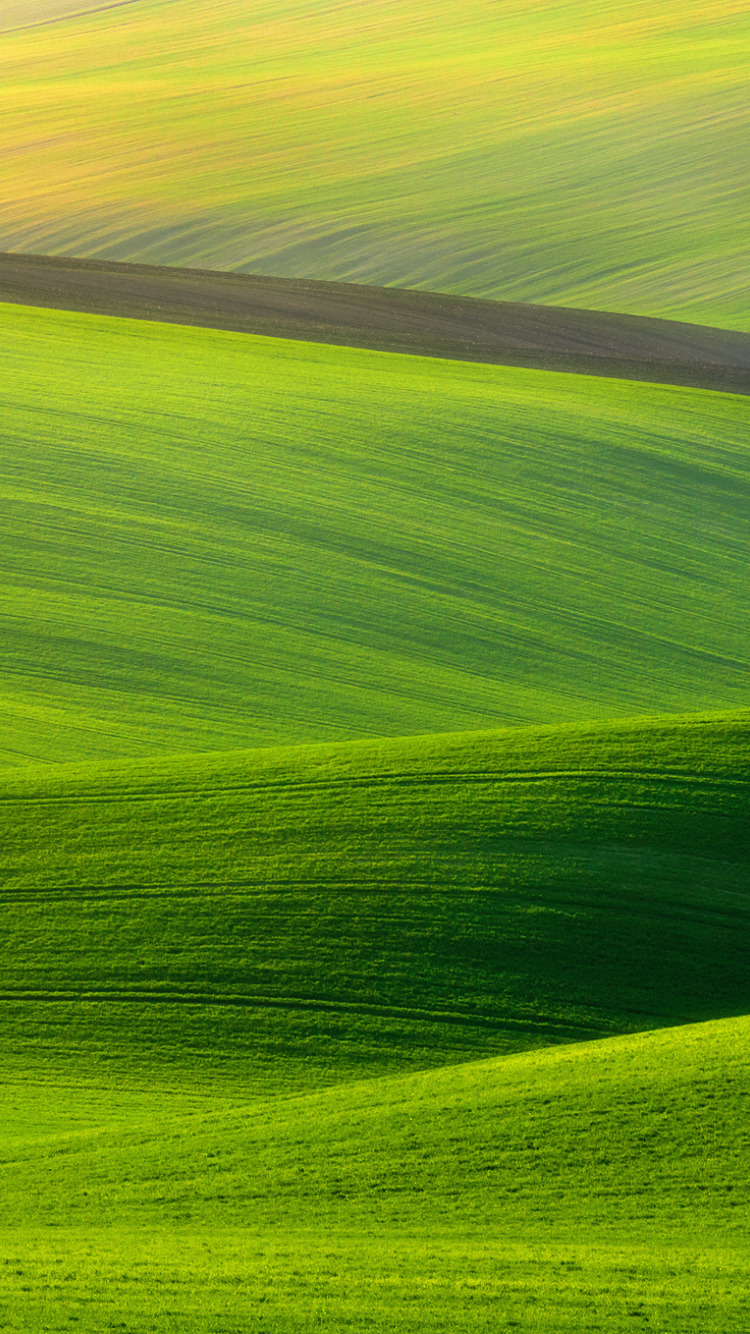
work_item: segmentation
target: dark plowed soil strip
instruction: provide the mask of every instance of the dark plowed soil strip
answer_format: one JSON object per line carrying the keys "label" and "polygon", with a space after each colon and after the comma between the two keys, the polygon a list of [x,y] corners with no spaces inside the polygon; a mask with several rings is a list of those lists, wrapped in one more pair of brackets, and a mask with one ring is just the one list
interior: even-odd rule
{"label": "dark plowed soil strip", "polygon": [[713,389],[750,394],[750,334],[635,316],[491,301],[391,288],[63,258],[0,254],[0,301],[436,357],[589,374]]}

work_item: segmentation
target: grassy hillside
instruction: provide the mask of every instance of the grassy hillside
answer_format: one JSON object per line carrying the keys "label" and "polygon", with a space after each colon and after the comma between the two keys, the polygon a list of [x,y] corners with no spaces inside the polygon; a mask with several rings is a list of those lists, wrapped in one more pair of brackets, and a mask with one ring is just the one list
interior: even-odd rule
{"label": "grassy hillside", "polygon": [[694,0],[573,0],[561,5],[539,0],[467,0],[459,9],[447,0],[341,0],[325,5],[295,0],[249,5],[243,0],[144,0],[25,29],[23,7],[15,0],[10,12],[21,26],[3,37],[0,77],[5,149],[0,167],[0,249],[87,255],[419,287],[515,300],[632,311],[750,330],[746,237],[737,220],[747,216],[748,61],[750,18],[744,0],[723,0],[709,7]]}
{"label": "grassy hillside", "polygon": [[746,1012],[750,1005],[750,953],[748,949],[750,716],[739,715],[579,729],[519,730],[194,757],[136,765],[6,771],[0,788],[4,1051],[74,1073],[85,1067],[182,1085],[260,1091],[314,1087],[364,1074],[418,1068],[499,1052]]}
{"label": "grassy hillside", "polygon": [[746,400],[728,395],[399,356],[8,306],[0,307],[7,384],[3,422],[0,752],[6,762],[68,761],[602,717],[744,706],[747,697],[750,602],[746,513],[750,471]]}
{"label": "grassy hillside", "polygon": [[13,1330],[57,1330],[204,1331],[238,1334],[251,1326],[286,1331],[390,1329],[396,1331],[625,1331],[637,1326],[667,1334],[744,1332],[748,1295],[748,1019],[738,1019],[332,1088],[322,1093],[268,1102],[185,1102],[168,1094],[154,1107],[156,1089],[102,1099],[94,1086],[74,1091],[48,1077],[44,1102],[26,1085],[5,1084],[10,1114],[3,1122],[3,1260],[0,1277],[3,1317]]}
{"label": "grassy hillside", "polygon": [[[146,1334],[439,1334],[747,1333],[749,1277],[750,771],[747,397],[749,364],[746,216],[748,6],[680,0],[503,0],[331,0],[113,0],[10,0],[0,15],[0,251],[0,326],[5,372],[0,448],[0,1101],[0,1330]],[[223,271],[66,263],[70,255]]]}

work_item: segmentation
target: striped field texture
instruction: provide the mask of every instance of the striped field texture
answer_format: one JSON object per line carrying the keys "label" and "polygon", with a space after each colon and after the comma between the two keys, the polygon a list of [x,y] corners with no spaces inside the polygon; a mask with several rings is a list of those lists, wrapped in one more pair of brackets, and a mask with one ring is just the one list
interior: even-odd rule
{"label": "striped field texture", "polygon": [[750,713],[735,714],[581,728],[525,729],[266,750],[105,766],[31,766],[3,772],[0,807],[0,918],[5,946],[0,1013],[6,1066],[44,1060],[62,1070],[233,1093],[297,1092],[350,1079],[746,1012],[749,997]]}
{"label": "striped field texture", "polygon": [[508,299],[661,315],[750,330],[747,284],[750,14],[745,0],[600,0],[502,0],[338,0],[321,6],[316,0],[137,0],[39,26],[38,19],[89,5],[15,3],[8,10],[0,55],[0,99],[4,147],[0,163],[0,249],[104,257],[415,287]]}
{"label": "striped field texture", "polygon": [[743,707],[747,700],[750,605],[747,509],[750,475],[747,399],[726,394],[420,358],[0,305],[7,383],[3,420],[0,606],[2,682],[0,752],[5,763],[84,760],[636,715]]}

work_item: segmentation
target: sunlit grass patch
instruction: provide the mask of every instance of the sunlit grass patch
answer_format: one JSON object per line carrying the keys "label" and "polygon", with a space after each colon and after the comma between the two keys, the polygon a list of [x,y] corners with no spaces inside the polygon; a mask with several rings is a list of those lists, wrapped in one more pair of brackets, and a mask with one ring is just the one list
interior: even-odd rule
{"label": "sunlit grass patch", "polygon": [[728,327],[750,328],[746,286],[747,246],[738,220],[748,214],[747,5],[729,0],[709,9],[693,0],[498,4],[469,0],[459,10],[447,0],[342,0],[330,6],[281,0],[258,6],[239,0],[141,0],[81,18],[4,34],[1,75],[5,152],[0,167],[0,248],[393,284],[518,300],[665,315]]}

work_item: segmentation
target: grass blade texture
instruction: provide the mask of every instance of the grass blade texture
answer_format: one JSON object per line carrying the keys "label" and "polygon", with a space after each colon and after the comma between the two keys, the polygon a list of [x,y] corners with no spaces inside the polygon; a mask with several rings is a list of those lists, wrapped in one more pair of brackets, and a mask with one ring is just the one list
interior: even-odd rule
{"label": "grass blade texture", "polygon": [[[3,1189],[0,1296],[15,1330],[106,1329],[243,1331],[253,1320],[276,1330],[393,1328],[399,1330],[627,1330],[635,1317],[666,1331],[742,1331],[747,1299],[748,1018],[662,1028],[743,1007],[748,989],[748,715],[279,749],[115,766],[27,766],[2,776],[3,920],[6,948],[2,1001]],[[661,1030],[586,1043],[580,1037],[649,1025]]]}
{"label": "grass blade texture", "polygon": [[9,1046],[26,1060],[47,1047],[69,1069],[85,1064],[182,1084],[222,1086],[257,1094],[314,1087],[379,1071],[431,1066],[498,1052],[741,1013],[750,987],[748,949],[750,722],[746,714],[593,728],[509,731],[264,751],[106,767],[29,768],[4,776],[0,814],[3,847],[4,1014]]}
{"label": "grass blade texture", "polygon": [[292,1099],[230,1104],[162,1092],[158,1107],[153,1092],[79,1090],[71,1111],[70,1086],[48,1073],[43,1107],[27,1084],[6,1087],[12,1134],[4,1145],[4,1263],[0,1268],[0,1297],[17,1330],[122,1328],[155,1331],[242,1331],[250,1325],[285,1331],[392,1329],[407,1331],[625,1331],[637,1323],[670,1332],[744,1332],[747,1296],[748,1019],[740,1019],[578,1045],[403,1077],[380,1078]]}

